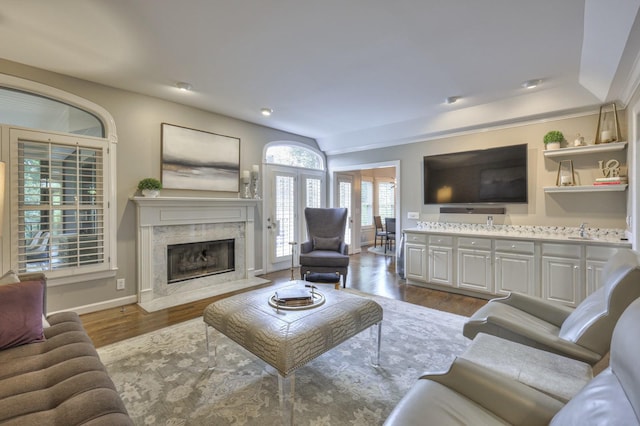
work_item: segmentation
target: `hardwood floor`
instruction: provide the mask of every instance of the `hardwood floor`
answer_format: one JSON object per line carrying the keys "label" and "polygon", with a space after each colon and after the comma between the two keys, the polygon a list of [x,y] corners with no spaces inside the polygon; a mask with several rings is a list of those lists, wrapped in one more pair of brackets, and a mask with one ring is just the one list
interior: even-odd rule
{"label": "hardwood floor", "polygon": [[[371,253],[363,249],[362,253],[351,256],[347,287],[368,293],[395,299],[435,309],[468,316],[485,304],[486,300],[433,290],[406,284],[397,276],[395,268],[395,258]],[[155,330],[200,316],[208,304],[223,297],[219,296],[151,313],[146,312],[136,304],[87,314],[81,316],[84,326],[95,345],[99,347]],[[289,280],[291,273],[289,269],[268,274],[261,277],[273,281],[265,287],[280,284]],[[297,280],[299,276],[297,269],[293,274]]]}

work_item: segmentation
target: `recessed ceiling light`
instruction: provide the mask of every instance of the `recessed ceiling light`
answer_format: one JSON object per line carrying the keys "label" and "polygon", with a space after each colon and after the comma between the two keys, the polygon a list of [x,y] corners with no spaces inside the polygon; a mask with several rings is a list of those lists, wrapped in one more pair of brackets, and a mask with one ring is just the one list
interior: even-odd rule
{"label": "recessed ceiling light", "polygon": [[273,109],[269,108],[262,108],[261,110],[261,114],[266,117],[268,117],[272,115],[273,111]]}
{"label": "recessed ceiling light", "polygon": [[176,85],[177,88],[182,91],[189,91],[192,89],[192,85],[190,83],[184,82],[180,82],[176,83]]}
{"label": "recessed ceiling light", "polygon": [[455,103],[461,99],[461,96],[449,96],[451,97],[447,97],[445,101],[447,105],[448,104],[452,104]]}
{"label": "recessed ceiling light", "polygon": [[538,86],[542,81],[541,79],[531,79],[533,80],[528,80],[522,83],[521,87],[528,89],[532,89]]}

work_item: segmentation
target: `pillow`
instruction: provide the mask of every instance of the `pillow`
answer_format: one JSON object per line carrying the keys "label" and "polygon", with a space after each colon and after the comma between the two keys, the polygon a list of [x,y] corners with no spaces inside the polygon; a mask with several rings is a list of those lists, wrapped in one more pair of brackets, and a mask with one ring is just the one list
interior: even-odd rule
{"label": "pillow", "polygon": [[0,350],[44,340],[42,316],[43,318],[43,283],[39,281],[28,281],[20,283],[8,284],[0,286]]}
{"label": "pillow", "polygon": [[314,249],[319,250],[326,250],[339,251],[341,242],[339,237],[321,238],[323,237],[313,237],[313,243]]}
{"label": "pillow", "polygon": [[16,283],[20,282],[20,280],[18,276],[13,270],[9,270],[8,272],[3,275],[0,279],[0,285],[2,285]]}
{"label": "pillow", "polygon": [[[15,283],[19,283],[21,281],[20,280],[18,276],[13,270],[9,270],[8,272],[3,275],[0,279],[0,285],[3,285]],[[51,326],[50,325],[45,316],[43,312],[42,319],[43,328],[47,328]]]}

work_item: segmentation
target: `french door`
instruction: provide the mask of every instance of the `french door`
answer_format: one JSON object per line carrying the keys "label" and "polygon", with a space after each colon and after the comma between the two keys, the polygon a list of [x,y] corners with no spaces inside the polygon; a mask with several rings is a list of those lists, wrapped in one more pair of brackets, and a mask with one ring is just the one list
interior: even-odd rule
{"label": "french door", "polygon": [[355,248],[352,242],[354,240],[354,234],[353,219],[352,215],[354,211],[353,182],[353,176],[346,174],[336,174],[336,183],[337,187],[334,193],[335,195],[334,205],[340,208],[347,208],[348,212],[347,227],[345,231],[345,243],[349,245],[349,254],[354,253]]}
{"label": "french door", "polygon": [[306,240],[306,226],[304,222],[304,207],[325,207],[325,172],[308,170],[280,166],[266,165],[267,180],[265,189],[269,195],[265,199],[267,239],[267,249],[268,253],[266,267],[268,272],[290,268],[299,264],[299,245]]}

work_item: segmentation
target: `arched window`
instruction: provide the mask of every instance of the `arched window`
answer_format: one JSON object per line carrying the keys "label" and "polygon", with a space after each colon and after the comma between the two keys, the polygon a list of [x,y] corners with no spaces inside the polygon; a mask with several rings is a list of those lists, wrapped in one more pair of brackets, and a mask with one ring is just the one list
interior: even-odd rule
{"label": "arched window", "polygon": [[280,142],[269,145],[266,149],[265,157],[266,163],[318,170],[324,170],[324,158],[320,153],[308,147],[292,142]]}
{"label": "arched window", "polygon": [[107,111],[90,101],[52,87],[0,73],[0,125],[3,135],[9,136],[1,142],[9,145],[7,161],[12,179],[5,198],[17,201],[9,204],[11,210],[9,232],[11,252],[2,254],[4,269],[13,269],[19,272],[46,272],[50,284],[67,283],[114,276],[117,268],[116,251],[115,189],[112,184],[112,175],[115,170],[117,138],[113,119]]}

